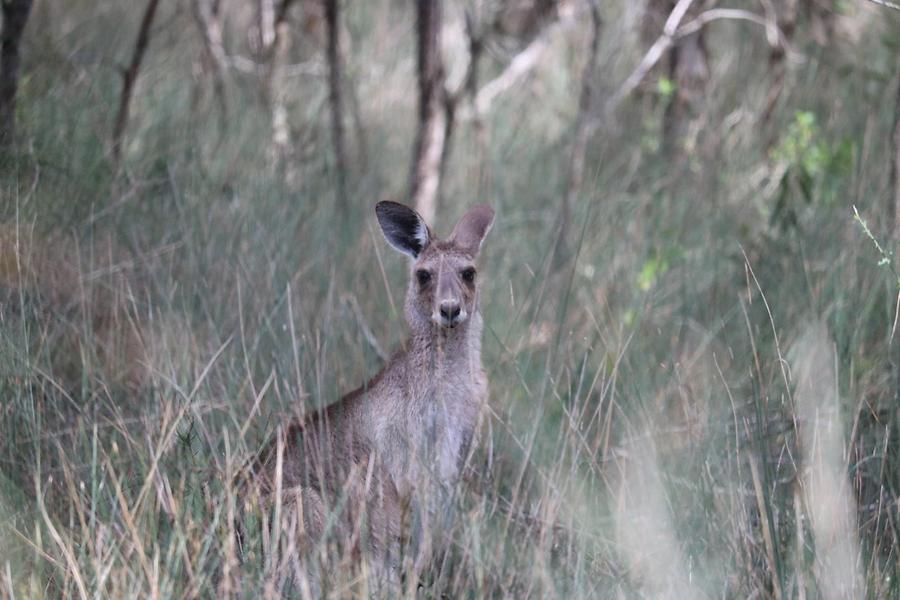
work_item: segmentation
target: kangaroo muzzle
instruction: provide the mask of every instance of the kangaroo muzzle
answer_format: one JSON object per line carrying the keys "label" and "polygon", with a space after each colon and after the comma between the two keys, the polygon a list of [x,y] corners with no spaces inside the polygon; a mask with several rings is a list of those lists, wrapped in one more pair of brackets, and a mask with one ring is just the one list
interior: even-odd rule
{"label": "kangaroo muzzle", "polygon": [[437,308],[432,315],[432,320],[436,325],[446,328],[454,328],[466,319],[467,313],[458,300],[445,300],[440,302]]}

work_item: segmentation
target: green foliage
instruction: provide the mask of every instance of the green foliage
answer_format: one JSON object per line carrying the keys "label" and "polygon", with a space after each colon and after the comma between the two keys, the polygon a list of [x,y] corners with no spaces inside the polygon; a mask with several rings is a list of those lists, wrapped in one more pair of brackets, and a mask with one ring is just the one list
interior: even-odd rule
{"label": "green foliage", "polygon": [[636,284],[638,290],[642,292],[646,292],[652,289],[660,277],[664,275],[669,269],[670,263],[670,259],[678,255],[676,249],[672,249],[662,252],[654,248],[649,258],[646,259],[638,274]]}
{"label": "green foliage", "polygon": [[674,81],[667,77],[662,76],[658,79],[657,88],[658,92],[664,102],[668,102],[671,97],[676,91],[676,85]]}
{"label": "green foliage", "polygon": [[780,192],[771,216],[771,222],[783,227],[799,225],[798,216],[799,205],[795,199],[797,195],[808,205],[817,202],[828,206],[837,201],[843,182],[852,172],[856,150],[855,143],[848,137],[836,143],[829,142],[822,133],[813,113],[808,111],[798,111],[778,144],[772,150],[770,155],[773,162],[781,166],[784,171],[779,184]]}

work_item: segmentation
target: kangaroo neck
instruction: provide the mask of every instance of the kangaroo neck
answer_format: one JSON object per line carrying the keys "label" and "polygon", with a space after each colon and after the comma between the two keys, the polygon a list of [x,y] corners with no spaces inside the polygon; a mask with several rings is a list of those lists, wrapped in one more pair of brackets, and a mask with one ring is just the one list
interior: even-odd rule
{"label": "kangaroo neck", "polygon": [[465,322],[453,329],[443,329],[431,325],[413,333],[408,343],[410,354],[417,357],[417,361],[424,370],[427,378],[446,371],[463,372],[473,372],[481,368],[481,347],[482,317],[477,309]]}

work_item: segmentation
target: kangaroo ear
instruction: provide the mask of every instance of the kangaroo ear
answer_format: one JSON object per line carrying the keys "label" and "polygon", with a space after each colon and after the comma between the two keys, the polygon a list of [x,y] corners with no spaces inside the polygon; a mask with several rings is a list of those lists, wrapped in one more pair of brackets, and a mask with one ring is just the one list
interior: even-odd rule
{"label": "kangaroo ear", "polygon": [[474,256],[478,254],[482,243],[492,225],[494,217],[494,210],[486,204],[476,204],[460,219],[449,239],[462,249]]}
{"label": "kangaroo ear", "polygon": [[427,247],[431,240],[431,235],[429,229],[420,215],[412,209],[404,205],[390,201],[383,201],[376,204],[375,210],[378,221],[385,237],[391,246],[415,259]]}

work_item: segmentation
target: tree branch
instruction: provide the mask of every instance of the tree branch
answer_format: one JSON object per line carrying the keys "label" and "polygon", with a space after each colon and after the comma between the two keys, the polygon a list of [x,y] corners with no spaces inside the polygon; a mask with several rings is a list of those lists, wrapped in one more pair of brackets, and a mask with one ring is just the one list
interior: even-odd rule
{"label": "tree branch", "polygon": [[148,0],[136,40],[130,65],[123,73],[123,84],[119,107],[112,137],[112,149],[114,161],[118,163],[121,153],[121,144],[127,124],[134,87],[145,52],[149,43],[151,26],[160,0]]}
{"label": "tree branch", "polygon": [[868,0],[871,2],[878,5],[900,11],[900,4],[887,0]]}
{"label": "tree branch", "polygon": [[523,50],[513,57],[504,70],[496,77],[484,85],[474,94],[473,107],[460,112],[460,119],[465,121],[474,118],[480,118],[490,112],[492,104],[498,97],[509,90],[520,80],[536,67],[540,58],[549,46],[551,41],[557,32],[569,29],[577,19],[572,18],[562,18],[558,21],[548,26],[526,46]]}
{"label": "tree branch", "polygon": [[653,44],[642,59],[638,66],[629,76],[615,93],[611,96],[606,105],[606,113],[611,114],[620,104],[626,98],[638,87],[648,73],[658,62],[675,41],[675,35],[683,17],[695,0],[679,0],[667,19],[665,24],[663,33]]}
{"label": "tree branch", "polygon": [[[739,9],[712,9],[704,12],[683,26],[679,27],[680,22],[686,10],[694,0],[680,0],[668,19],[663,33],[650,48],[637,67],[610,98],[605,107],[606,116],[611,115],[619,106],[640,84],[650,70],[654,67],[664,54],[677,40],[694,33],[710,23],[719,20],[741,20],[751,22],[770,30],[772,26],[766,18],[751,12]],[[788,43],[783,32],[775,27],[778,43],[787,49]],[[683,10],[678,12],[683,4]]]}

